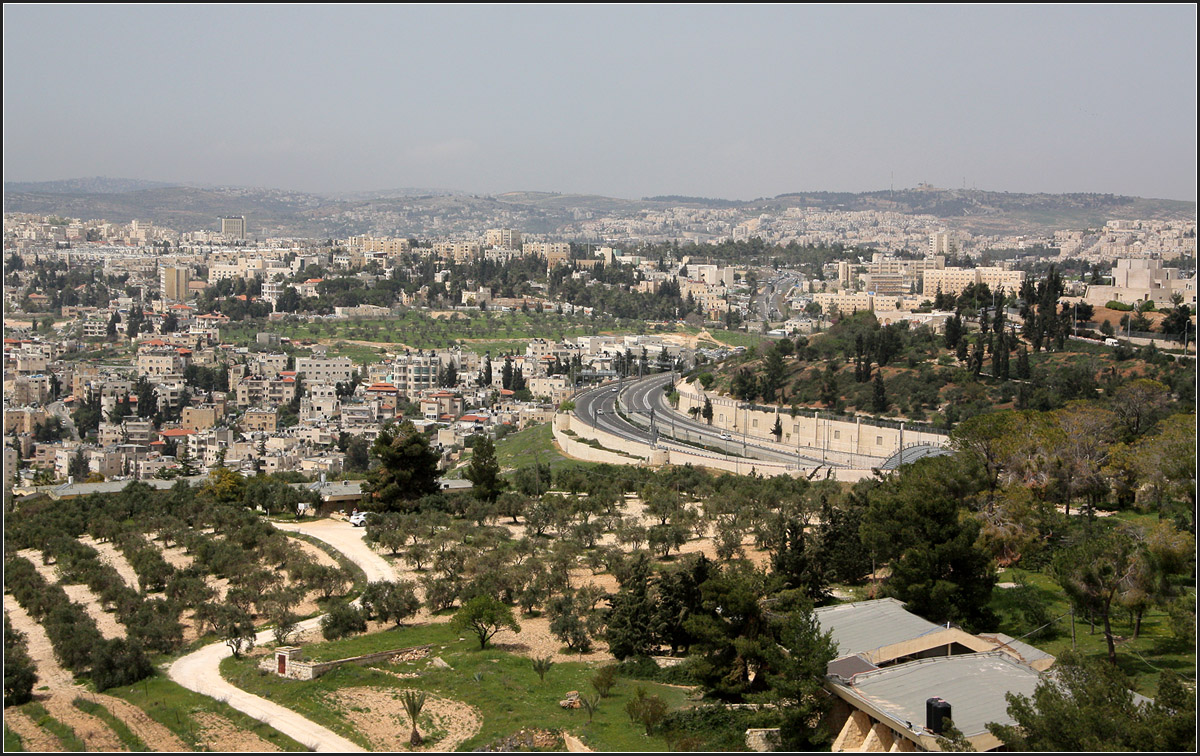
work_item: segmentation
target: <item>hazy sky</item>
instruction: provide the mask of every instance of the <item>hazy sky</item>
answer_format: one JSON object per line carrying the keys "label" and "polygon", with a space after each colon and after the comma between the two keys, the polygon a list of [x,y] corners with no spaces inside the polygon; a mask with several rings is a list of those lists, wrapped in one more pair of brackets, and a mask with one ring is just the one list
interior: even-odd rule
{"label": "hazy sky", "polygon": [[530,190],[607,194],[622,197],[677,194],[746,199],[800,190],[862,191],[929,183],[940,186],[1035,192],[1102,192],[1196,200],[1197,14],[1195,5],[1062,7],[548,6],[336,6],[3,6],[4,179],[27,181],[96,176],[337,191],[411,187],[450,188],[481,193]]}

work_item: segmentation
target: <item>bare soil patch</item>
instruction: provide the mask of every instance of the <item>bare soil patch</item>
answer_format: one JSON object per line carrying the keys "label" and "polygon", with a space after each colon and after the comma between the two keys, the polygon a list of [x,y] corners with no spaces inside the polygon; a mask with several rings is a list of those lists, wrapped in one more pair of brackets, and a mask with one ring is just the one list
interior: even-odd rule
{"label": "bare soil patch", "polygon": [[161,540],[158,540],[158,534],[154,533],[148,533],[147,536],[155,547],[158,548],[163,557],[166,562],[176,569],[183,570],[191,567],[194,562],[194,557],[186,552],[183,546],[176,545],[169,548],[164,546]]}
{"label": "bare soil patch", "polygon": [[13,628],[25,635],[28,653],[36,667],[38,679],[35,688],[44,685],[52,689],[75,687],[72,675],[61,667],[54,655],[52,646],[42,626],[37,622],[13,599],[6,598],[4,610],[9,616]]}
{"label": "bare soil patch", "polygon": [[429,694],[418,720],[418,729],[426,740],[419,748],[413,748],[408,744],[412,726],[400,698],[401,691],[359,687],[345,689],[325,695],[330,704],[369,738],[374,751],[451,751],[478,732],[483,721],[477,709],[462,702]]}
{"label": "bare soil patch", "polygon": [[126,747],[108,725],[102,720],[75,707],[72,702],[82,688],[78,688],[76,692],[68,691],[53,691],[50,697],[43,704],[49,713],[61,722],[72,729],[89,751],[107,752],[128,751]]}
{"label": "bare soil patch", "polygon": [[611,661],[614,657],[609,653],[607,643],[600,639],[594,639],[592,651],[586,654],[580,654],[576,652],[562,652],[566,645],[551,633],[549,627],[550,621],[547,616],[531,617],[524,617],[517,613],[517,619],[521,627],[521,633],[515,633],[506,629],[497,632],[490,643],[501,650],[526,656],[531,658],[549,656],[556,662],[568,662]]}
{"label": "bare soil patch", "polygon": [[4,711],[4,724],[16,733],[22,740],[23,746],[26,752],[42,752],[53,751],[60,752],[65,750],[58,738],[35,723],[30,717],[14,708]]}
{"label": "bare soil patch", "polygon": [[80,543],[96,549],[102,562],[112,566],[127,584],[135,590],[140,590],[138,579],[136,573],[132,568],[125,556],[110,542],[100,542],[89,536],[84,536],[78,539]]}
{"label": "bare soil patch", "polygon": [[49,583],[54,583],[58,582],[59,576],[56,566],[52,564],[45,564],[43,561],[43,552],[33,549],[24,549],[17,552],[17,556],[24,558],[31,562],[34,566],[37,572]]}
{"label": "bare soil patch", "polygon": [[126,629],[116,618],[114,614],[104,611],[98,598],[86,585],[78,584],[73,585],[63,584],[61,586],[70,600],[83,606],[85,610],[93,619],[102,635],[106,639],[122,638],[126,637]]}
{"label": "bare soil patch", "polygon": [[88,693],[88,697],[103,705],[115,716],[124,722],[152,751],[159,752],[185,751],[190,749],[170,730],[150,717],[143,709],[122,699],[102,694],[94,694]]}
{"label": "bare soil patch", "polygon": [[193,713],[192,718],[199,726],[198,738],[207,750],[229,752],[260,752],[281,750],[278,746],[259,737],[255,733],[238,729],[230,721],[219,715],[208,712]]}

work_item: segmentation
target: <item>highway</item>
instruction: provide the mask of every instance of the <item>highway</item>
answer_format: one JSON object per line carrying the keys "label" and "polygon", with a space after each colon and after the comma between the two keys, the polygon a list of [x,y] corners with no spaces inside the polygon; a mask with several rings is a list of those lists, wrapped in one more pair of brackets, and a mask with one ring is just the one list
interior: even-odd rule
{"label": "highway", "polygon": [[[667,402],[662,387],[670,383],[671,374],[663,373],[587,390],[575,396],[576,414],[587,423],[626,439],[657,447],[711,454],[722,454],[807,467],[822,465],[821,460],[773,449],[730,435],[672,409]],[[621,417],[616,411],[618,399],[622,411],[633,423]],[[649,430],[653,411],[654,431]],[[709,448],[700,450],[695,443]]]}

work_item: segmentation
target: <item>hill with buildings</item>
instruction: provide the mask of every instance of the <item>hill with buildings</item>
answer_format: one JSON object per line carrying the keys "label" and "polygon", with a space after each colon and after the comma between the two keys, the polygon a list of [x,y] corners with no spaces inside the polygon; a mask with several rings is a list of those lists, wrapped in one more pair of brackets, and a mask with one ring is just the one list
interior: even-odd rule
{"label": "hill with buildings", "polygon": [[680,196],[664,196],[632,200],[592,195],[520,191],[487,196],[436,190],[407,189],[326,195],[263,188],[182,186],[123,179],[92,178],[49,182],[6,182],[3,211],[61,215],[123,223],[136,219],[178,229],[215,229],[220,215],[243,215],[250,219],[250,232],[257,236],[342,237],[363,232],[415,236],[441,236],[473,232],[493,226],[519,228],[526,233],[582,238],[589,234],[582,224],[670,215],[668,227],[678,226],[680,239],[692,228],[687,216],[720,213],[728,226],[756,222],[760,217],[809,212],[879,212],[932,217],[952,229],[979,235],[1045,234],[1054,230],[1095,228],[1114,218],[1173,220],[1195,217],[1196,203],[1105,194],[1033,194],[945,189],[922,185],[914,189],[858,193],[802,192],[744,201]]}

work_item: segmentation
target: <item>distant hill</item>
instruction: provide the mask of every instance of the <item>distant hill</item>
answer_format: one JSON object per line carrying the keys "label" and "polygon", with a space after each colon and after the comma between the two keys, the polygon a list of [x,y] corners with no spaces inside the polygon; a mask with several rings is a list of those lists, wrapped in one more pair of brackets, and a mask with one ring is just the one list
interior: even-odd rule
{"label": "distant hill", "polygon": [[154,189],[175,186],[171,183],[122,178],[92,177],[40,182],[3,182],[4,192],[52,194],[117,194],[149,189]]}
{"label": "distant hill", "polygon": [[184,186],[125,179],[92,178],[50,182],[6,182],[3,210],[124,222],[137,218],[179,230],[218,229],[221,215],[246,215],[252,237],[283,236],[325,238],[370,233],[431,237],[457,233],[475,233],[493,226],[516,228],[530,234],[556,234],[586,218],[630,218],[671,207],[710,208],[740,210],[748,217],[799,207],[849,211],[884,211],[935,216],[948,227],[976,234],[1043,234],[1052,230],[1097,228],[1110,219],[1194,219],[1196,203],[1103,194],[1030,194],[929,188],[857,193],[799,192],[746,201],[667,195],[634,200],[593,195],[523,191],[484,196],[433,189],[403,189],[322,195],[276,189]]}

